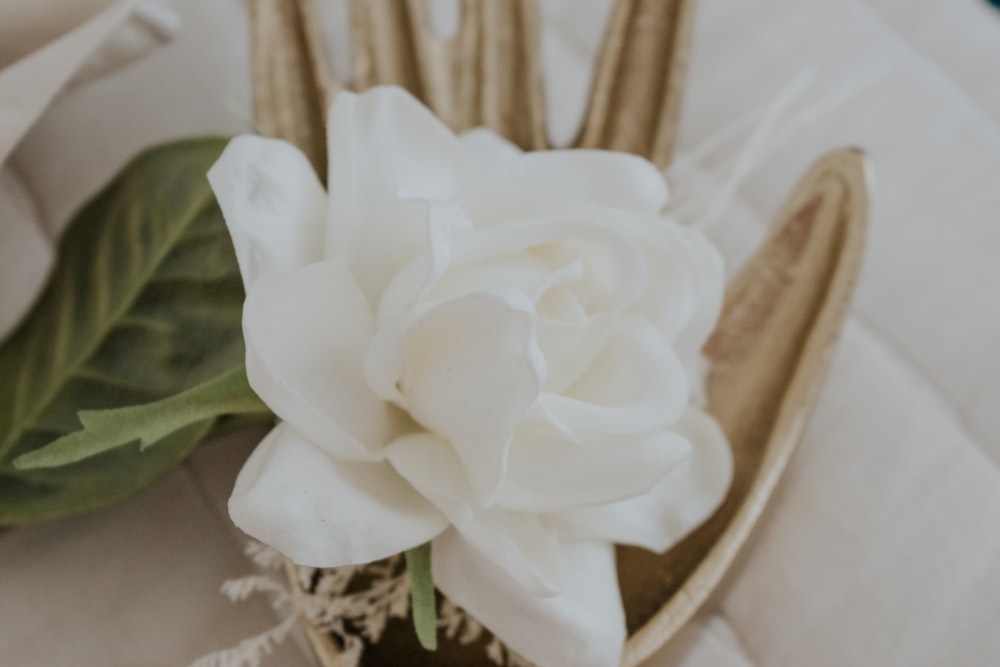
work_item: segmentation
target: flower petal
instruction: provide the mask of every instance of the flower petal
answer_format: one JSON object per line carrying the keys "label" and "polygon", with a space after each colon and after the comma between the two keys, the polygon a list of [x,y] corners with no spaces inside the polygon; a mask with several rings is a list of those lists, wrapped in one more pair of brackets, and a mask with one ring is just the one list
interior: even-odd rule
{"label": "flower petal", "polygon": [[557,519],[566,526],[568,534],[579,538],[608,540],[617,543],[635,545],[659,552],[665,551],[707,519],[720,505],[730,485],[732,473],[732,456],[725,435],[711,416],[695,408],[689,408],[676,426],[676,430],[693,444],[690,458],[665,477],[646,495],[601,506],[563,513]]}
{"label": "flower petal", "polygon": [[615,566],[614,546],[609,543],[585,542],[562,543],[565,581],[563,594],[552,597],[536,597],[510,580],[505,573],[453,530],[444,532],[432,544],[432,564],[435,583],[446,596],[487,627],[512,649],[540,667],[607,667],[619,664],[626,634],[625,622]]}
{"label": "flower petal", "polygon": [[[575,280],[585,282],[588,301],[587,307],[601,311],[622,311],[641,296],[646,287],[647,275],[645,259],[637,242],[622,230],[613,219],[588,219],[574,214],[545,217],[528,217],[477,231],[457,243],[453,261],[454,266],[474,265],[504,255],[530,250],[538,257],[544,256],[554,263],[549,268],[569,267],[579,262],[583,272]],[[552,245],[558,246],[563,252],[553,252]]]}
{"label": "flower petal", "polygon": [[650,162],[637,156],[621,153],[591,150],[555,150],[524,153],[502,162],[462,190],[458,202],[477,226],[486,226],[530,216],[558,212],[562,203],[591,204],[646,214],[657,214],[667,202],[667,187],[661,172]]}
{"label": "flower petal", "polygon": [[724,262],[718,250],[700,230],[689,228],[667,219],[651,219],[638,216],[619,216],[618,220],[640,240],[650,274],[646,292],[632,308],[654,323],[668,340],[674,343],[680,358],[688,359],[699,351],[714,327],[721,309],[724,290]]}
{"label": "flower petal", "polygon": [[491,560],[521,587],[541,596],[553,594],[561,588],[563,564],[557,542],[558,532],[540,515],[515,513],[497,509],[480,509],[474,502],[475,495],[454,452],[447,443],[432,434],[422,433],[402,437],[386,449],[387,458],[397,471],[442,512],[479,554],[479,558]]}
{"label": "flower petal", "polygon": [[684,358],[690,358],[699,353],[715,327],[722,309],[724,292],[725,270],[723,257],[716,246],[700,231],[681,227],[687,242],[682,245],[687,254],[694,278],[694,291],[697,295],[691,314],[677,338],[675,344],[678,353]]}
{"label": "flower petal", "polygon": [[487,127],[477,127],[459,134],[459,139],[475,164],[476,173],[481,174],[503,162],[521,154],[522,150]]}
{"label": "flower petal", "polygon": [[324,447],[338,459],[373,460],[375,452],[388,441],[393,422],[392,408],[368,390],[363,373],[363,354],[373,329],[371,308],[354,283],[344,260],[327,260],[284,274],[268,274],[260,278],[249,292],[244,306],[243,323],[247,349],[247,371],[251,386],[271,409],[313,442]]}
{"label": "flower petal", "polygon": [[552,271],[546,263],[526,252],[517,252],[485,259],[479,262],[452,267],[443,273],[425,297],[427,301],[445,300],[455,298],[471,292],[495,291],[506,288],[514,288],[527,295],[532,296],[534,292],[543,288],[552,275]]}
{"label": "flower petal", "polygon": [[[568,390],[590,367],[598,356],[605,348],[612,333],[614,318],[605,313],[592,316],[584,314],[582,322],[539,316],[537,337],[547,363],[548,371],[544,388],[546,393],[561,394]],[[539,308],[541,312],[547,303],[543,302]]]}
{"label": "flower petal", "polygon": [[353,248],[385,238],[381,233],[375,235],[367,228],[385,215],[399,199],[451,200],[474,171],[471,159],[457,137],[429,110],[401,87],[379,86],[360,94],[341,92],[334,99],[328,118],[330,216],[326,253],[335,254],[350,239],[347,254],[353,254]]}
{"label": "flower petal", "polygon": [[385,400],[404,404],[397,383],[403,371],[405,350],[405,330],[414,317],[418,306],[452,262],[453,248],[457,240],[467,233],[471,226],[458,206],[436,202],[411,202],[410,206],[419,206],[425,210],[418,250],[392,278],[382,293],[377,306],[377,328],[365,354],[365,372],[368,384],[374,392]]}
{"label": "flower petal", "polygon": [[446,527],[448,521],[386,463],[348,463],[332,459],[323,448],[311,443],[286,423],[280,423],[257,447],[241,471],[229,502],[229,512],[236,525],[249,535],[270,545],[299,564],[315,567],[329,567],[365,563],[390,556],[428,541]]}
{"label": "flower petal", "polygon": [[610,434],[637,435],[668,427],[676,421],[688,403],[689,395],[686,371],[669,344],[651,324],[639,318],[633,318],[623,322],[585,374],[563,396],[544,392],[539,398],[546,411],[571,430],[581,429]]}
{"label": "flower petal", "polygon": [[326,194],[307,158],[295,147],[285,142],[253,136],[241,136],[232,140],[208,173],[208,178],[219,202],[232,237],[244,283],[247,288],[260,276],[270,272],[281,272],[300,267],[321,258],[325,232]]}
{"label": "flower petal", "polygon": [[507,474],[496,503],[505,509],[528,512],[551,512],[613,502],[645,493],[690,455],[691,445],[685,438],[673,432],[664,430],[633,436],[586,434],[574,442],[560,433],[541,425],[523,425],[516,433],[511,447]]}
{"label": "flower petal", "polygon": [[393,203],[384,216],[366,223],[363,229],[355,230],[352,237],[353,243],[345,254],[359,287],[373,305],[379,305],[391,280],[405,270],[414,271],[409,266],[427,250],[429,238],[434,233],[429,231],[429,227],[438,224],[431,221],[441,217],[441,210],[456,207],[437,202],[430,203],[418,200],[404,200]]}
{"label": "flower petal", "polygon": [[545,363],[535,340],[535,319],[532,301],[522,293],[512,290],[501,293],[473,293],[433,305],[423,313],[408,332],[405,368],[400,379],[400,388],[411,416],[428,429],[449,441],[467,474],[477,499],[484,506],[490,505],[504,475],[510,440],[521,414],[536,400],[543,381]]}

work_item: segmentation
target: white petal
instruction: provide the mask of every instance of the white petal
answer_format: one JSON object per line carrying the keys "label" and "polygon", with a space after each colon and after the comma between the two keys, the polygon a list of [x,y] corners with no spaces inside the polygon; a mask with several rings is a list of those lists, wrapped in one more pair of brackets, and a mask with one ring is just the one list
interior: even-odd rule
{"label": "white petal", "polygon": [[244,283],[248,288],[258,276],[271,272],[280,272],[304,266],[321,258],[324,240],[327,201],[325,192],[308,160],[297,148],[285,142],[253,136],[241,136],[232,140],[208,173],[208,178],[219,202],[232,237]]}
{"label": "white petal", "polygon": [[385,287],[377,306],[377,328],[373,338],[365,353],[365,370],[367,382],[374,392],[385,400],[403,404],[397,384],[403,371],[406,329],[415,317],[418,306],[452,262],[453,249],[457,241],[467,233],[471,226],[460,209],[453,205],[436,202],[430,203],[415,202],[411,205],[423,207],[425,211],[418,248]]}
{"label": "white petal", "polygon": [[476,174],[480,174],[497,165],[521,154],[522,150],[515,145],[488,128],[484,127],[478,127],[462,133],[459,138],[475,165]]}
{"label": "white petal", "polygon": [[399,384],[410,415],[429,430],[444,437],[456,452],[479,500],[484,506],[490,505],[504,475],[510,439],[521,414],[538,396],[544,376],[544,361],[535,341],[535,317],[530,299],[516,290],[502,293],[474,293],[431,306],[408,332],[405,368]]}
{"label": "white petal", "polygon": [[[437,117],[406,91],[398,87],[386,86],[373,88],[361,94],[341,92],[334,99],[328,118],[330,217],[330,230],[327,243],[328,254],[337,251],[355,231],[363,234],[366,226],[384,216],[398,199],[413,198],[450,201],[473,172],[471,159],[458,139]],[[350,240],[352,247],[361,241]]]}
{"label": "white petal", "polygon": [[[587,307],[599,311],[622,311],[641,296],[646,287],[647,275],[645,260],[638,243],[612,219],[588,219],[574,213],[544,217],[530,217],[480,230],[463,239],[457,246],[453,262],[455,266],[474,265],[493,258],[526,250],[554,262],[552,269],[580,261],[583,267],[583,280],[586,284]],[[552,246],[558,248],[561,252],[553,252]]]}
{"label": "white petal", "polygon": [[692,313],[685,326],[678,335],[675,345],[678,352],[684,358],[690,358],[701,350],[716,325],[722,308],[724,292],[725,271],[723,258],[717,247],[698,230],[682,228],[688,242],[683,246],[687,252],[694,276],[694,291],[698,295]]}
{"label": "white petal", "polygon": [[458,201],[477,226],[486,226],[524,217],[557,212],[562,203],[591,204],[646,214],[657,214],[667,201],[667,188],[663,176],[653,164],[639,157],[622,153],[588,150],[525,152],[504,162],[477,179],[462,191]]}
{"label": "white petal", "polygon": [[[545,393],[561,394],[568,390],[593,364],[595,360],[607,345],[613,329],[614,319],[606,314],[599,314],[580,322],[576,322],[546,317],[539,317],[537,336],[548,366],[548,373],[544,388]],[[540,306],[540,310],[545,305],[544,301]]]}
{"label": "white petal", "polygon": [[529,296],[544,286],[553,273],[546,263],[526,252],[517,252],[486,259],[479,262],[453,267],[442,274],[440,278],[426,295],[428,301],[454,298],[472,292],[493,291],[511,287],[515,288]]}
{"label": "white petal", "polygon": [[634,308],[652,321],[676,347],[679,355],[686,360],[699,351],[713,328],[721,310],[724,280],[724,264],[718,249],[698,230],[686,227],[668,219],[652,219],[630,216],[619,220],[639,237],[650,273],[646,292]]}
{"label": "white petal", "polygon": [[350,247],[344,253],[359,287],[373,305],[378,305],[390,281],[427,248],[431,216],[441,216],[434,211],[446,205],[439,203],[432,203],[416,200],[395,201],[384,215],[365,223],[362,228],[353,230]]}
{"label": "white petal", "polygon": [[575,442],[545,426],[522,425],[516,433],[511,447],[507,474],[496,504],[506,509],[530,512],[551,512],[612,502],[646,493],[673,469],[687,459],[691,449],[690,443],[679,434],[663,430],[634,436],[582,434]]}
{"label": "white petal", "polygon": [[692,453],[689,459],[669,474],[646,495],[602,506],[569,512],[559,515],[571,535],[639,546],[658,552],[665,551],[707,519],[720,505],[730,485],[732,473],[732,456],[725,436],[712,417],[694,408],[689,408],[675,428],[692,443]]}
{"label": "white petal", "polygon": [[450,530],[443,532],[432,544],[432,564],[435,583],[446,596],[487,627],[512,649],[540,667],[614,667],[620,663],[626,633],[625,622],[616,572],[614,549],[610,543],[572,542],[563,544],[565,586],[561,595],[545,598],[534,596],[509,579],[492,561],[485,559],[456,532]]}
{"label": "white petal", "polygon": [[531,591],[535,595],[551,595],[561,588],[563,564],[557,540],[558,533],[546,519],[536,514],[513,513],[498,509],[483,510],[479,507],[459,461],[447,443],[435,436],[424,433],[402,437],[386,449],[387,458],[400,474],[441,511],[464,537],[479,553],[481,558],[491,560],[521,587]]}
{"label": "white petal", "polygon": [[563,395],[544,393],[538,398],[547,411],[572,430],[582,429],[604,433],[637,435],[668,427],[675,422],[687,405],[689,396],[686,371],[669,344],[650,323],[636,318],[621,323],[608,344],[580,380]]}
{"label": "white petal", "polygon": [[331,567],[369,562],[396,554],[430,540],[447,526],[447,520],[386,463],[348,463],[334,460],[321,448],[309,442],[286,423],[280,423],[257,447],[241,471],[229,502],[229,512],[236,525],[249,535],[272,546],[299,564],[316,567]]}
{"label": "white petal", "polygon": [[252,387],[271,409],[312,441],[328,449],[337,458],[368,460],[387,442],[393,423],[392,408],[367,388],[363,370],[363,354],[373,329],[371,308],[356,286],[343,260],[326,260],[286,274],[268,274],[260,278],[249,292],[244,306],[243,323],[247,349],[247,373]]}

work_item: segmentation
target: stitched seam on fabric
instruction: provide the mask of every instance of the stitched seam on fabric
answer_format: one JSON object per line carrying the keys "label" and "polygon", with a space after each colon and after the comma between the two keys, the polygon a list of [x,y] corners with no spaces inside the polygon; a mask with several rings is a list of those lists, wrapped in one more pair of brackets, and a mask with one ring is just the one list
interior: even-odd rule
{"label": "stitched seam on fabric", "polygon": [[864,15],[870,24],[895,42],[902,49],[919,61],[926,64],[934,79],[935,84],[950,88],[965,100],[969,108],[992,130],[993,139],[1000,143],[1000,124],[983,106],[974,93],[959,81],[956,75],[939,59],[919,46],[881,13],[857,0],[852,0],[851,4],[859,15]]}
{"label": "stitched seam on fabric", "polygon": [[[217,505],[209,489],[209,485],[206,477],[198,466],[196,450],[194,455],[185,460],[180,468],[187,475],[197,491],[201,500],[207,507],[211,517],[225,527],[228,538],[235,547],[238,552],[243,553],[248,539],[235,525],[225,509]],[[215,445],[223,447],[234,443],[220,442]],[[260,434],[254,447],[258,446],[264,434]],[[244,436],[250,435],[252,431],[247,431]]]}
{"label": "stitched seam on fabric", "polygon": [[[212,494],[209,490],[206,478],[197,466],[196,458],[197,454],[197,449],[194,454],[183,462],[179,469],[186,475],[193,486],[200,500],[206,509],[209,517],[223,527],[228,540],[239,553],[243,554],[248,538],[242,537],[242,533],[235,525],[232,520],[224,510],[217,506]],[[248,557],[246,561],[249,567],[253,565]],[[274,612],[274,618],[278,618],[278,614]],[[217,443],[222,446],[226,446],[226,443]]]}
{"label": "stitched seam on fabric", "polygon": [[728,628],[732,637],[735,641],[734,648],[745,662],[752,667],[757,667],[762,664],[758,658],[756,658],[750,650],[746,641],[738,629],[737,625],[734,621],[728,614],[721,603],[714,611],[715,614]]}
{"label": "stitched seam on fabric", "polygon": [[[202,503],[206,506],[209,516],[219,521],[237,552],[243,554],[246,546],[247,538],[241,538],[239,533],[229,516],[216,505],[202,474],[197,468],[193,457],[186,460],[180,469],[187,475],[195,489]],[[276,621],[281,621],[285,618],[273,606],[262,599],[257,599],[249,602],[261,608]],[[286,643],[294,645],[294,650],[309,664],[314,663],[314,654],[301,642],[293,641]],[[253,565],[250,559],[244,556],[248,566],[255,568],[256,573],[261,571]]]}
{"label": "stitched seam on fabric", "polygon": [[[213,518],[218,519],[225,525],[232,525],[232,520],[218,508],[201,475],[195,467],[194,455],[183,462],[181,468],[194,486],[201,501],[205,504]],[[242,546],[231,530],[227,530],[231,537],[234,544],[242,551]]]}
{"label": "stitched seam on fabric", "polygon": [[989,448],[983,444],[987,441],[976,433],[976,429],[959,407],[935,381],[925,368],[916,360],[910,357],[902,347],[893,345],[892,337],[886,334],[865,319],[861,314],[854,310],[850,317],[859,330],[878,344],[885,354],[894,364],[908,369],[916,381],[921,383],[925,394],[933,400],[941,410],[945,411],[963,439],[974,446],[992,466],[1000,485],[1000,462]]}
{"label": "stitched seam on fabric", "polygon": [[[928,67],[932,73],[937,84],[951,87],[975,114],[988,125],[996,136],[1000,139],[1000,122],[986,108],[972,89],[964,84],[956,71],[918,41],[912,38],[895,24],[891,18],[874,6],[853,0],[852,5],[871,24],[897,42],[900,48]],[[979,392],[988,386],[990,375],[986,374],[983,378],[973,389],[971,401],[977,400]],[[987,455],[1000,470],[1000,442],[996,454],[987,448]],[[960,410],[955,411],[971,432],[976,430],[969,417]],[[977,445],[982,446],[982,440],[972,438]],[[940,387],[936,387],[941,395],[948,396]],[[956,398],[955,406],[960,402]],[[929,376],[922,374],[929,380]]]}
{"label": "stitched seam on fabric", "polygon": [[[228,538],[234,546],[237,552],[242,555],[246,563],[256,573],[261,574],[262,570],[251,561],[244,553],[248,538],[241,538],[237,532],[233,530],[235,526],[229,516],[217,506],[200,472],[196,468],[194,460],[190,456],[180,468],[192,484],[199,499],[207,508],[208,515],[220,522],[224,529]],[[286,619],[274,606],[258,596],[257,599],[244,601],[243,603],[259,607],[278,623]],[[315,657],[310,649],[306,648],[303,642],[295,641],[285,642],[294,646],[294,650],[309,664],[314,664]]]}

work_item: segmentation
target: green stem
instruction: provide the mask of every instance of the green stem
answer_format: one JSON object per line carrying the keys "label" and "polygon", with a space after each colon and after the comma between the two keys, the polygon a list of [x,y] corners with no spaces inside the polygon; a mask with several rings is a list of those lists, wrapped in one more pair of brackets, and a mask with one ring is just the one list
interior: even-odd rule
{"label": "green stem", "polygon": [[416,547],[405,551],[406,564],[411,576],[411,604],[412,616],[416,634],[423,648],[430,651],[437,650],[437,626],[435,590],[431,568],[431,542]]}

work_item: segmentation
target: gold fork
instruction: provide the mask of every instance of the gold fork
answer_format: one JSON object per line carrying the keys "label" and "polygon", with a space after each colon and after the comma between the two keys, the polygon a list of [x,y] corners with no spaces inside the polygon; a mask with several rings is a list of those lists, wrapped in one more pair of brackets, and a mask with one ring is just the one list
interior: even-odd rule
{"label": "gold fork", "polygon": [[[704,350],[712,362],[708,380],[709,408],[730,439],[734,456],[734,481],[725,501],[711,519],[664,555],[627,547],[618,548],[618,569],[629,634],[622,665],[634,667],[662,646],[716,591],[758,521],[794,449],[812,409],[842,326],[860,263],[869,208],[869,168],[863,152],[846,148],[821,157],[800,180],[777,215],[769,236],[729,286],[720,322]],[[398,84],[408,89],[457,130],[486,125],[527,150],[547,147],[539,47],[540,21],[534,0],[462,0],[458,34],[448,43],[431,34],[423,0],[351,0],[355,90],[379,84]],[[588,108],[576,146],[632,151],[666,168],[675,143],[694,0],[616,0],[597,62]],[[264,133],[290,140],[305,151],[322,176],[326,175],[323,111],[335,87],[316,26],[314,0],[252,0],[251,9],[255,111]],[[427,664],[478,665],[483,658],[466,647],[446,643]],[[306,625],[314,647],[324,666],[337,665],[337,649],[331,640]],[[394,637],[389,642],[403,663],[412,664],[416,640]],[[291,567],[292,586],[300,585]]]}

